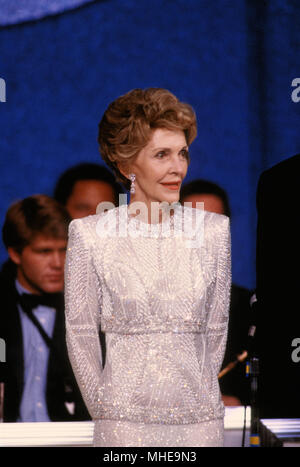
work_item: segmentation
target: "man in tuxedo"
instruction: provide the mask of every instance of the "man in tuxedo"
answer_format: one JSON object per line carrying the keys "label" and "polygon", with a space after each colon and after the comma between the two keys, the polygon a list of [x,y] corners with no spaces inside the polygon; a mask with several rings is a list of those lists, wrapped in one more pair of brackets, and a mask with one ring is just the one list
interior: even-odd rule
{"label": "man in tuxedo", "polygon": [[[230,363],[236,361],[238,355],[240,355],[247,349],[251,310],[250,305],[251,291],[245,288],[233,283],[231,287],[231,295],[229,315],[228,336],[226,348],[222,366],[223,371]],[[197,179],[183,185],[180,196],[181,203],[190,202],[193,208],[197,207],[197,202],[203,202],[205,210],[225,215],[230,217],[231,213],[227,194],[223,188],[209,180]],[[249,382],[246,377],[245,362],[240,362],[233,369],[220,378],[220,387],[224,404],[227,406],[248,405],[250,401],[250,393]]]}
{"label": "man in tuxedo", "polygon": [[62,421],[82,420],[90,418],[81,397],[68,359],[65,338],[64,295],[63,297],[64,277],[64,265],[67,242],[67,235],[70,218],[67,212],[58,202],[44,195],[35,195],[16,202],[8,209],[3,228],[3,240],[10,258],[4,265],[0,274],[0,289],[2,305],[0,315],[0,333],[6,344],[6,362],[1,364],[4,371],[4,422]]}
{"label": "man in tuxedo", "polygon": [[300,418],[300,363],[291,358],[294,350],[293,340],[300,337],[300,315],[299,294],[300,276],[299,272],[300,254],[299,195],[300,153],[276,165],[262,173],[259,179],[257,190],[257,211],[258,215],[257,234],[257,313],[256,350],[259,360],[258,402],[260,418]]}

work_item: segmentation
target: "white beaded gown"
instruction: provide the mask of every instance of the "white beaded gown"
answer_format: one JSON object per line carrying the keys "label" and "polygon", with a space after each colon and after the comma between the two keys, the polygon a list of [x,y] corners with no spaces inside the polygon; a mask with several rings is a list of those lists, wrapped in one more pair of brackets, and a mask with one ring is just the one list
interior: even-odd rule
{"label": "white beaded gown", "polygon": [[[103,213],[72,221],[70,225],[65,271],[66,335],[70,361],[85,402],[94,422],[94,446],[177,447],[222,446],[224,439],[224,407],[219,389],[218,374],[222,363],[226,343],[231,280],[230,230],[228,217],[175,204],[174,214],[159,224],[147,224],[129,216],[126,204]],[[99,335],[99,325],[106,336],[106,361],[103,369]]]}

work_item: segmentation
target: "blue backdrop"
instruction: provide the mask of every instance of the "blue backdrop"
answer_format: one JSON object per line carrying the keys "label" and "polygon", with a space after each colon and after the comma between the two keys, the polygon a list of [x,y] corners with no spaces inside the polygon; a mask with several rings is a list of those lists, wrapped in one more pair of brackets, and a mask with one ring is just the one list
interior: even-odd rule
{"label": "blue backdrop", "polygon": [[[59,174],[68,167],[82,161],[101,161],[97,145],[97,126],[103,112],[111,100],[133,88],[155,86],[168,88],[181,99],[192,104],[198,116],[198,136],[191,148],[191,166],[186,181],[201,177],[218,183],[228,191],[232,212],[233,281],[252,289],[255,285],[256,208],[255,201],[257,181],[261,171],[300,151],[300,102],[292,98],[292,81],[300,75],[300,2],[296,0],[215,0],[112,0],[88,2],[73,0],[55,2],[35,1],[19,2],[1,1],[0,22],[3,26],[0,32],[0,77],[6,81],[6,102],[0,102],[1,205],[0,220],[2,225],[8,205],[17,199],[36,193],[51,194]],[[0,259],[6,259],[5,249],[1,246]],[[56,9],[49,10],[49,3],[56,4]],[[23,4],[21,9],[11,4]]]}

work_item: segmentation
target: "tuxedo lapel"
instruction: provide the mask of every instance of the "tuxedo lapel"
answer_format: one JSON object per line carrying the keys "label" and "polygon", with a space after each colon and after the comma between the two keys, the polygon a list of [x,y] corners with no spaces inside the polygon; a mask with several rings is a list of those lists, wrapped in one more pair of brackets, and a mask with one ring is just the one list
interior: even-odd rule
{"label": "tuxedo lapel", "polygon": [[4,409],[10,419],[7,421],[17,421],[13,419],[18,417],[17,411],[21,400],[24,382],[24,357],[22,331],[21,322],[18,308],[16,302],[16,291],[14,286],[12,286],[6,291],[5,300],[6,315],[5,328],[5,335],[7,355],[6,356],[6,366],[5,403],[5,407]]}

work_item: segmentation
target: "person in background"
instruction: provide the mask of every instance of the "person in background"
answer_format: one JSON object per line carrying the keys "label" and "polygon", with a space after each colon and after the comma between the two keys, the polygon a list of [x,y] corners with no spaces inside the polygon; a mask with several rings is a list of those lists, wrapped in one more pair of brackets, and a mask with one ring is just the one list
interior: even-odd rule
{"label": "person in background", "polygon": [[124,193],[122,188],[116,181],[113,174],[104,166],[92,163],[81,163],[66,170],[59,178],[55,187],[53,197],[59,202],[66,207],[72,219],[81,218],[91,215],[96,214],[96,209],[99,203],[105,201],[111,202],[115,206],[119,206],[119,194]]}
{"label": "person in background", "polygon": [[300,377],[299,348],[300,338],[299,275],[300,251],[299,245],[300,231],[298,216],[299,195],[300,153],[283,161],[264,171],[260,176],[257,188],[257,219],[256,288],[257,304],[256,348],[259,359],[258,400],[260,418],[300,418]]}
{"label": "person in background", "polygon": [[[236,361],[237,355],[241,355],[247,348],[248,332],[250,324],[250,320],[251,310],[250,305],[251,291],[232,283],[229,317],[228,336],[226,350],[222,366],[223,371],[229,363]],[[231,212],[227,194],[223,188],[209,180],[197,179],[183,185],[180,194],[180,203],[190,202],[193,208],[197,207],[196,203],[204,202],[204,210],[221,214],[231,217]],[[239,363],[229,372],[224,374],[219,381],[223,400],[225,405],[248,405],[250,402],[249,384],[245,374],[245,364]]]}
{"label": "person in background", "polygon": [[[64,206],[67,210],[72,219],[82,218],[87,216],[96,214],[97,207],[99,203],[104,202],[112,203],[111,207],[119,206],[119,195],[124,193],[123,189],[109,169],[99,164],[91,163],[81,163],[66,170],[59,178],[54,190],[54,198]],[[102,351],[102,360],[104,366],[106,355],[106,345],[104,333],[100,330],[100,339]]]}
{"label": "person in background", "polygon": [[4,373],[4,422],[34,422],[86,420],[90,418],[81,397],[68,359],[65,341],[64,292],[64,267],[67,239],[67,234],[70,218],[66,210],[56,201],[45,195],[34,195],[13,203],[7,211],[3,229],[3,240],[10,259],[5,262],[0,273],[1,306],[0,319],[1,336],[6,342],[6,361],[3,365]]}

